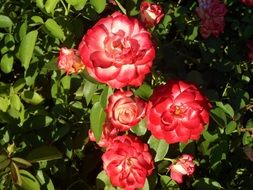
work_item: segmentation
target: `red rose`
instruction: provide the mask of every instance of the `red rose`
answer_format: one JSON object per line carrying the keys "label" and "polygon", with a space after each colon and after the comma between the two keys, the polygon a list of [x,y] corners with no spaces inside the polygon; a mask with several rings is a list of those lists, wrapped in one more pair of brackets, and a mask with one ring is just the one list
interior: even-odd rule
{"label": "red rose", "polygon": [[178,159],[176,163],[169,166],[170,174],[171,179],[175,180],[178,183],[182,183],[183,181],[183,175],[187,175],[189,176],[193,174],[195,170],[195,165],[193,161],[193,157],[191,155],[185,154]]}
{"label": "red rose", "polygon": [[146,27],[152,27],[158,24],[164,15],[162,9],[159,5],[151,3],[144,1],[143,1],[140,6],[140,18],[142,22],[143,22]]}
{"label": "red rose", "polygon": [[248,50],[248,58],[251,60],[253,60],[253,40],[252,40],[247,44]]}
{"label": "red rose", "polygon": [[196,8],[196,12],[200,19],[201,19],[201,23],[200,32],[203,38],[207,38],[211,35],[217,37],[222,33],[224,32],[224,27],[225,23],[224,16],[226,15],[227,11],[227,9],[225,5],[217,0],[199,0],[199,7]]}
{"label": "red rose", "polygon": [[151,174],[154,167],[154,163],[147,144],[142,143],[137,137],[124,135],[125,136],[119,136],[114,139],[108,147],[106,151],[102,156],[103,163],[103,167],[106,173],[110,179],[112,185],[119,187],[125,190],[134,190],[138,188],[142,188],[144,185],[147,176]]}
{"label": "red rose", "polygon": [[248,6],[251,6],[252,8],[253,4],[253,0],[241,0],[242,3]]}
{"label": "red rose", "polygon": [[121,131],[126,131],[137,124],[141,119],[145,117],[146,113],[146,111],[147,103],[145,102],[141,99],[137,97],[134,97],[132,92],[130,91],[117,91],[109,97],[109,101],[108,105],[106,109],[107,115],[108,120],[112,123],[114,127]]}
{"label": "red rose", "polygon": [[108,84],[113,88],[121,88],[128,85],[135,86],[141,86],[146,74],[150,72],[153,60],[155,57],[155,50],[152,42],[150,33],[139,23],[137,19],[128,17],[118,12],[116,12],[109,17],[100,19],[87,33],[83,38],[79,46],[79,50],[83,63],[86,65],[88,73],[94,78],[100,82]]}
{"label": "red rose", "polygon": [[169,81],[166,85],[160,86],[155,89],[151,98],[150,101],[151,106],[148,112],[148,118],[147,127],[156,138],[161,139],[165,139],[167,143],[186,142],[191,139],[195,140],[199,139],[200,134],[204,130],[204,126],[209,122],[209,110],[211,106],[208,101],[193,84],[189,84],[185,82],[179,81]]}
{"label": "red rose", "polygon": [[[113,127],[109,121],[106,121],[103,126],[103,129],[101,137],[98,143],[97,144],[101,147],[107,147],[111,142],[118,134],[119,131],[115,128]],[[90,141],[94,141],[95,142],[96,140],[94,134],[91,129],[88,132],[88,134]]]}
{"label": "red rose", "polygon": [[60,69],[64,70],[67,74],[72,73],[77,73],[83,69],[84,69],[84,66],[80,58],[77,50],[73,49],[69,49],[65,47],[64,47],[60,49],[60,51],[58,59],[58,65],[59,69]]}

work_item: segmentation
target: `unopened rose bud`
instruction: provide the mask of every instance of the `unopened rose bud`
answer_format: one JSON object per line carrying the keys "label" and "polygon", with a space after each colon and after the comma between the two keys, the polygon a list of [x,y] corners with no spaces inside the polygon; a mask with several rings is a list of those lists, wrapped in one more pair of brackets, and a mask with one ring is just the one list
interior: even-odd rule
{"label": "unopened rose bud", "polygon": [[140,16],[141,20],[147,28],[148,27],[152,27],[158,24],[164,15],[163,11],[162,10],[161,6],[144,1],[143,1],[140,6]]}

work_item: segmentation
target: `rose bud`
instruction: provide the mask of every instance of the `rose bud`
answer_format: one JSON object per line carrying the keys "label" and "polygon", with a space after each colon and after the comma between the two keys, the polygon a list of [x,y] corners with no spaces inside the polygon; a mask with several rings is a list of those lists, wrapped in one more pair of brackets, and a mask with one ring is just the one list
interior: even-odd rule
{"label": "rose bud", "polygon": [[109,100],[107,108],[106,107],[107,118],[112,124],[112,125],[120,131],[126,131],[140,122],[140,120],[146,116],[146,113],[147,103],[138,97],[134,97],[132,92],[130,91],[119,91],[119,90],[112,94],[109,98]]}
{"label": "rose bud", "polygon": [[195,170],[195,163],[193,161],[193,156],[187,154],[183,154],[177,161],[176,163],[169,166],[170,174],[171,179],[175,180],[178,183],[183,183],[183,176],[185,175],[189,176],[193,174]]}
{"label": "rose bud", "polygon": [[151,3],[144,1],[143,1],[140,6],[140,18],[142,22],[146,27],[150,27],[150,28],[157,25],[160,21],[164,15],[162,10],[161,6],[160,6],[156,4]]}
{"label": "rose bud", "polygon": [[58,68],[65,71],[68,74],[74,73],[78,73],[79,72],[85,68],[84,64],[82,62],[81,58],[80,58],[77,50],[73,49],[69,49],[65,47],[64,47],[60,49],[60,51],[58,61]]}
{"label": "rose bud", "polygon": [[150,107],[147,113],[148,113],[147,127],[151,132],[156,139],[164,139],[168,143],[187,142],[191,139],[194,140],[198,140],[203,130],[205,125],[209,122],[209,109],[212,107],[206,97],[202,95],[198,88],[194,85],[181,81],[175,81],[171,80],[165,85],[155,88],[150,100]]}
{"label": "rose bud", "polygon": [[79,52],[83,62],[86,66],[88,73],[99,82],[107,84],[113,88],[122,88],[129,85],[132,86],[141,86],[146,74],[149,73],[155,56],[155,50],[152,42],[150,33],[141,25],[137,19],[124,15],[118,12],[115,12],[110,16],[100,19],[87,33],[83,38],[79,46]]}
{"label": "rose bud", "polygon": [[[113,127],[109,121],[105,121],[105,123],[104,123],[101,137],[98,143],[97,142],[98,146],[103,147],[107,147],[110,143],[112,140],[113,139],[117,136],[119,131],[115,128]],[[96,140],[94,134],[91,129],[88,132],[88,134],[90,141],[96,142]]]}
{"label": "rose bud", "polygon": [[112,185],[119,187],[125,190],[134,190],[143,187],[145,183],[146,177],[150,175],[154,168],[154,162],[151,154],[147,144],[141,142],[137,137],[130,135],[125,135],[123,136],[119,136],[113,139],[113,140],[107,148],[105,153],[102,156],[103,163],[103,167],[110,180]]}

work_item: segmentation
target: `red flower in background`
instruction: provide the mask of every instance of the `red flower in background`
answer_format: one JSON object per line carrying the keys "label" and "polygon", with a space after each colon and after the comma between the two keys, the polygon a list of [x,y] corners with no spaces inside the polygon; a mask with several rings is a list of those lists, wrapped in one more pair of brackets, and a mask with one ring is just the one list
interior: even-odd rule
{"label": "red flower in background", "polygon": [[121,88],[128,85],[133,86],[141,86],[146,74],[150,72],[153,60],[155,57],[155,50],[152,42],[150,33],[141,25],[137,19],[129,17],[118,12],[116,12],[109,17],[100,19],[87,33],[83,38],[79,46],[79,52],[89,74],[98,81],[109,85],[113,88]]}
{"label": "red flower in background", "polygon": [[142,188],[144,185],[147,176],[151,174],[153,170],[154,166],[152,155],[151,155],[147,144],[142,143],[138,138],[130,135],[128,136],[119,136],[113,139],[113,140],[102,157],[103,163],[103,167],[106,173],[110,179],[112,185],[119,187],[125,190],[134,190],[138,188]]}
{"label": "red flower in background", "polygon": [[109,97],[109,101],[108,105],[106,109],[107,115],[108,120],[112,123],[112,125],[120,131],[126,131],[137,124],[141,119],[145,117],[146,113],[147,103],[138,97],[133,97],[133,93],[130,91],[117,91]]}
{"label": "red flower in background", "polygon": [[251,6],[252,8],[253,4],[253,0],[241,0],[242,3],[248,6]]}
{"label": "red flower in background", "polygon": [[199,139],[200,135],[204,129],[204,125],[206,125],[209,121],[209,110],[211,106],[208,101],[207,98],[202,95],[195,85],[180,81],[169,81],[166,85],[160,86],[155,89],[151,98],[150,101],[151,106],[148,112],[148,118],[147,127],[156,138],[161,139],[165,139],[167,143],[186,142],[191,139],[195,140]]}
{"label": "red flower in background", "polygon": [[169,166],[170,174],[171,179],[175,180],[178,183],[182,183],[183,181],[183,177],[184,175],[188,175],[189,176],[193,174],[195,170],[195,163],[192,161],[194,160],[193,156],[186,154],[184,154],[178,159],[176,163]]}
{"label": "red flower in background", "polygon": [[60,49],[60,51],[58,59],[58,65],[59,69],[63,70],[68,74],[73,73],[77,73],[85,68],[79,55],[77,50],[73,49],[69,49],[65,47],[64,47]]}
{"label": "red flower in background", "polygon": [[199,0],[199,7],[196,8],[197,15],[198,15],[201,20],[200,32],[203,38],[207,38],[211,35],[217,37],[222,33],[224,32],[224,28],[225,22],[224,17],[228,11],[225,5],[217,0]]}
{"label": "red flower in background", "polygon": [[[105,121],[104,126],[103,124],[103,129],[100,140],[99,141],[97,144],[101,147],[107,147],[111,142],[118,134],[119,131],[115,128],[113,127],[109,121]],[[91,129],[88,132],[88,134],[90,141],[94,141],[95,142],[96,140],[94,134]]]}
{"label": "red flower in background", "polygon": [[248,58],[251,60],[253,60],[253,40],[252,40],[247,44],[248,50]]}
{"label": "red flower in background", "polygon": [[164,15],[162,10],[161,6],[160,6],[156,4],[151,3],[144,1],[143,1],[140,6],[140,18],[142,22],[147,27],[152,27],[158,24]]}

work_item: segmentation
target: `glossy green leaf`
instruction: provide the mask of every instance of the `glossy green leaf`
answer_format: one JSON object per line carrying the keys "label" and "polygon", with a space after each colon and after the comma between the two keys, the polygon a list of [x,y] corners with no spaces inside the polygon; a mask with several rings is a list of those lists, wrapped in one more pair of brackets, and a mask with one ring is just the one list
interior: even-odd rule
{"label": "glossy green leaf", "polygon": [[93,106],[90,113],[90,122],[91,130],[93,131],[96,141],[99,142],[102,132],[103,126],[106,116],[106,114],[103,107],[101,106],[100,102],[96,102]]}
{"label": "glossy green leaf", "polygon": [[163,189],[174,190],[178,190],[180,189],[176,182],[169,177],[170,176],[165,175],[161,175],[160,177],[160,181],[163,188]]}
{"label": "glossy green leaf", "polygon": [[20,27],[19,32],[19,36],[20,40],[22,40],[26,34],[27,32],[27,20],[25,20]]}
{"label": "glossy green leaf", "polygon": [[10,104],[10,100],[6,97],[1,97],[0,95],[0,106],[1,104],[0,109],[1,111],[6,112]]}
{"label": "glossy green leaf", "polygon": [[44,23],[43,19],[39,16],[32,16],[31,19],[34,23],[39,24],[43,24]]}
{"label": "glossy green leaf", "polygon": [[68,4],[73,5],[73,6],[78,4],[82,2],[81,0],[65,0]]}
{"label": "glossy green leaf", "polygon": [[87,105],[89,104],[92,98],[92,97],[96,91],[97,89],[97,84],[91,82],[87,80],[85,80],[85,83],[83,88],[83,92]]}
{"label": "glossy green leaf", "polygon": [[221,102],[216,102],[216,105],[222,109],[232,118],[234,117],[234,111],[232,107],[230,107],[232,106],[228,104],[224,104]]}
{"label": "glossy green leaf", "polygon": [[108,99],[109,98],[112,93],[113,95],[113,91],[111,87],[107,86],[106,85],[103,91],[100,96],[100,102],[102,107],[105,108],[107,107]]}
{"label": "glossy green leaf", "polygon": [[54,20],[50,18],[45,22],[45,27],[47,32],[53,37],[60,39],[62,41],[64,41],[65,37],[64,33],[60,25],[58,25],[58,23]]}
{"label": "glossy green leaf", "polygon": [[55,8],[56,8],[57,3],[58,5],[59,0],[47,0],[45,4],[45,9],[47,13],[53,13]]}
{"label": "glossy green leaf", "polygon": [[234,121],[230,121],[227,126],[226,125],[225,132],[226,134],[230,134],[235,131],[237,127],[237,123]]}
{"label": "glossy green leaf", "polygon": [[41,95],[34,91],[25,91],[21,94],[21,98],[26,102],[30,104],[35,105],[39,104],[44,101],[44,99]]}
{"label": "glossy green leaf", "polygon": [[33,53],[33,52],[37,38],[38,34],[38,31],[36,30],[34,30],[25,35],[21,42],[19,49],[19,53],[18,51],[20,62],[21,60],[22,66],[26,69],[28,69]]}
{"label": "glossy green leaf", "polygon": [[85,6],[87,1],[88,0],[78,0],[78,4],[74,5],[74,8],[78,11],[82,10]]}
{"label": "glossy green leaf", "polygon": [[102,13],[104,10],[106,6],[106,0],[98,0],[100,1],[96,0],[90,0],[90,4],[93,6],[97,13]]}
{"label": "glossy green leaf", "polygon": [[17,94],[13,94],[10,99],[10,101],[11,107],[12,107],[18,111],[21,109],[22,104],[18,95]]}
{"label": "glossy green leaf", "polygon": [[22,190],[38,190],[40,189],[40,185],[36,178],[30,173],[28,171],[24,170],[20,170],[20,176],[22,181],[22,185],[21,186]]}
{"label": "glossy green leaf", "polygon": [[147,130],[146,124],[146,120],[144,119],[142,119],[138,124],[130,129],[132,132],[138,136],[141,136],[145,134]]}
{"label": "glossy green leaf", "polygon": [[154,157],[155,162],[163,160],[163,159],[166,155],[169,149],[169,144],[164,140],[159,140],[154,137],[155,136],[150,136],[149,141],[148,139],[148,143],[151,149],[152,149],[156,152],[155,159]]}
{"label": "glossy green leaf", "polygon": [[137,90],[136,89],[134,93],[137,97],[138,96],[146,100],[148,100],[152,94],[153,92],[153,91],[150,85],[146,83],[143,83]]}
{"label": "glossy green leaf", "polygon": [[104,170],[100,172],[97,176],[96,180],[96,184],[99,189],[111,190],[115,190],[117,189],[112,186],[109,178],[106,174]]}
{"label": "glossy green leaf", "polygon": [[44,8],[44,0],[36,0],[36,6],[42,9]]}
{"label": "glossy green leaf", "polygon": [[8,28],[12,26],[13,24],[12,20],[7,16],[3,15],[0,15],[0,28]]}
{"label": "glossy green leaf", "polygon": [[219,125],[222,127],[225,127],[227,124],[227,120],[225,112],[220,108],[218,107],[211,110],[211,116],[214,121]]}
{"label": "glossy green leaf", "polygon": [[14,60],[13,56],[7,53],[3,55],[1,59],[0,66],[2,71],[7,74],[11,72],[13,67]]}
{"label": "glossy green leaf", "polygon": [[62,158],[62,154],[56,147],[50,146],[42,146],[37,148],[36,148],[29,152],[26,159],[30,161],[31,163],[35,162],[46,161],[60,159]]}
{"label": "glossy green leaf", "polygon": [[43,172],[42,170],[38,170],[36,176],[36,177],[40,183],[42,185],[47,188],[45,189],[47,190],[55,190],[54,185],[51,179],[44,173]]}
{"label": "glossy green leaf", "polygon": [[11,158],[12,162],[13,161],[18,165],[20,165],[24,167],[25,165],[25,167],[29,167],[33,165],[28,161],[22,158],[16,157]]}
{"label": "glossy green leaf", "polygon": [[10,160],[8,159],[6,159],[1,162],[0,163],[0,171],[5,169],[5,168],[9,166],[10,162]]}

